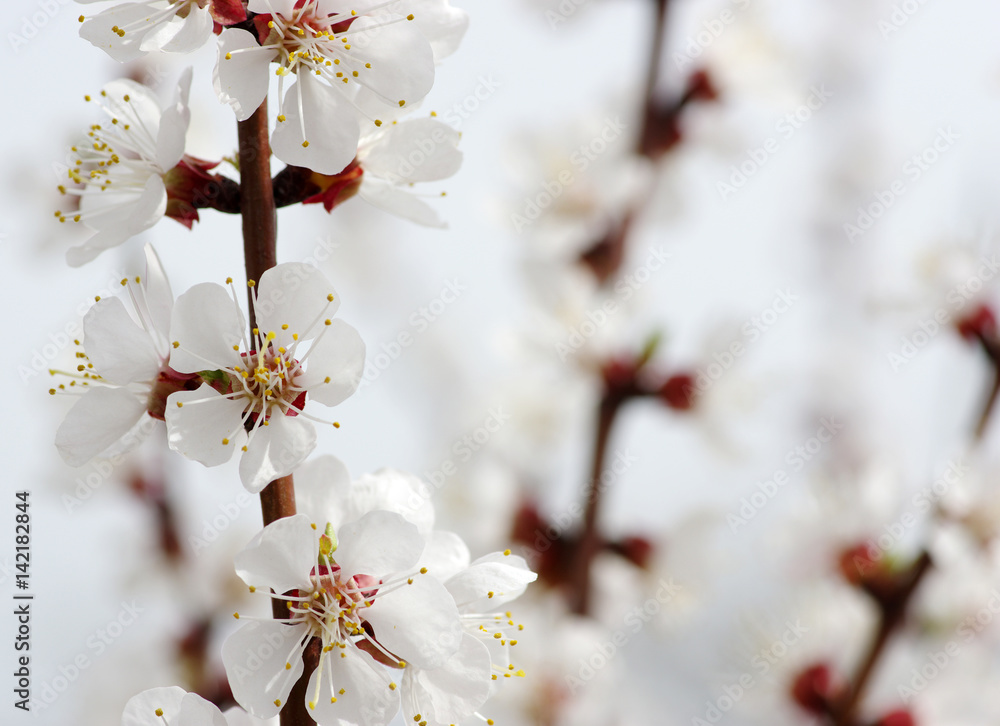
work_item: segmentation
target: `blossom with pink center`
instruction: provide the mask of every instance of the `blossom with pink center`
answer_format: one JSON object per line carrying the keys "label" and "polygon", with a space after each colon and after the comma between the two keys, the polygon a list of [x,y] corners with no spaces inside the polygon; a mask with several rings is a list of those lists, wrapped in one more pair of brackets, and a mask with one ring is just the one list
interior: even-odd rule
{"label": "blossom with pink center", "polygon": [[191,384],[192,377],[178,373],[169,367],[170,349],[167,336],[174,299],[166,276],[152,247],[146,246],[146,275],[120,281],[128,293],[131,310],[117,297],[100,298],[84,318],[83,351],[77,354],[77,371],[62,373],[71,381],[50,389],[52,394],[79,392],[81,397],[68,413],[56,434],[56,446],[64,460],[72,466],[80,466],[112,448],[121,453],[142,441],[151,428],[152,419],[162,419],[167,397],[172,393]]}
{"label": "blossom with pink center", "polygon": [[[386,113],[414,103],[428,94],[435,76],[435,58],[453,51],[466,28],[465,13],[450,7],[447,0],[396,0],[392,2],[329,0],[250,0],[248,7],[253,13],[257,34],[233,27],[222,32],[219,39],[219,55],[214,77],[217,95],[234,109],[238,120],[245,120],[258,109],[268,92],[270,63],[276,63],[279,88],[278,116],[271,142],[275,155],[287,164],[305,167],[324,174],[338,174],[356,157],[362,121],[381,127],[383,118],[366,110],[370,107],[381,108]],[[284,84],[288,76],[296,77],[286,94]]]}
{"label": "blossom with pink center", "polygon": [[523,593],[536,576],[523,559],[507,551],[494,553],[471,562],[469,549],[455,533],[433,530],[434,514],[429,487],[416,476],[386,468],[352,481],[345,466],[333,456],[320,456],[296,470],[296,498],[299,509],[321,519],[329,518],[334,522],[388,509],[404,518],[427,538],[419,559],[420,571],[440,582],[452,596],[458,610],[462,631],[456,652],[444,664],[431,667],[410,660],[403,668],[401,698],[404,718],[435,725],[456,723],[475,715],[486,702],[496,681],[525,674],[512,662],[511,651],[523,626],[514,621],[512,613],[500,610]]}
{"label": "blossom with pink center", "polygon": [[[117,62],[130,62],[152,51],[179,53],[189,53],[203,46],[212,35],[216,23],[225,26],[246,20],[246,12],[240,0],[140,0],[136,2],[117,3],[90,18],[80,15],[80,36],[105,52]],[[88,5],[102,0],[77,0]]]}
{"label": "blossom with pink center", "polygon": [[355,328],[332,318],[340,304],[327,278],[313,266],[287,262],[266,271],[255,288],[254,305],[257,327],[249,338],[235,290],[211,283],[198,284],[178,298],[170,331],[172,368],[182,373],[198,373],[204,381],[199,390],[178,392],[169,397],[165,414],[170,448],[209,467],[229,462],[236,450],[241,450],[240,477],[245,487],[254,494],[276,478],[290,474],[314,448],[317,434],[308,419],[330,424],[302,411],[308,398],[327,406],[338,405],[356,390],[363,371],[365,346]]}
{"label": "blossom with pink center", "polygon": [[396,513],[376,510],[340,527],[316,525],[304,513],[270,523],[236,558],[237,573],[253,590],[260,589],[287,603],[288,618],[254,620],[241,627],[223,645],[223,659],[235,700],[255,716],[265,719],[278,714],[303,671],[302,652],[314,637],[321,644],[320,662],[309,678],[305,699],[313,719],[322,724],[351,723],[366,726],[383,726],[395,716],[400,704],[394,673],[411,664],[427,669],[441,668],[454,656],[462,637],[456,605],[444,586],[416,566],[426,543],[415,526]]}

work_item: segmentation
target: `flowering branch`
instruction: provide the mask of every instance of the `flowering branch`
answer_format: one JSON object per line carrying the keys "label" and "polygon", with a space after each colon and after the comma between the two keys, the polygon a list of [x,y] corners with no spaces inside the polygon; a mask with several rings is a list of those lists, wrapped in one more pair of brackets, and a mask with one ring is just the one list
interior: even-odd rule
{"label": "flowering branch", "polygon": [[[246,272],[248,283],[248,307],[251,331],[257,326],[251,282],[259,280],[264,272],[277,264],[276,245],[276,213],[270,169],[270,155],[267,105],[266,98],[257,110],[246,120],[238,123],[240,174],[240,201]],[[309,726],[314,722],[306,709],[305,691],[312,673],[319,661],[319,641],[313,639],[303,653],[304,672],[293,688],[291,696],[280,713],[280,726]],[[270,482],[260,493],[262,513],[265,526],[279,519],[294,516],[296,509],[293,476],[287,475]],[[286,619],[288,614],[285,601],[272,598],[272,613],[275,620]]]}

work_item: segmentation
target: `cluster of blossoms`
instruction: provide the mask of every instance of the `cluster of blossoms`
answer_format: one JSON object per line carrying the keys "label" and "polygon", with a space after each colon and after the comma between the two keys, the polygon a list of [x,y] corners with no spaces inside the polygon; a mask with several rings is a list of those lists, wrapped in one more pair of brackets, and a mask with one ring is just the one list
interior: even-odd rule
{"label": "cluster of blossoms", "polygon": [[73,383],[83,394],[57,432],[56,445],[68,464],[79,466],[126,440],[139,440],[131,434],[146,417],[166,421],[169,447],[209,467],[228,462],[237,450],[241,451],[240,476],[247,489],[255,493],[276,478],[290,474],[315,449],[316,437],[312,421],[321,421],[303,411],[308,398],[333,407],[353,393],[361,379],[366,349],[356,329],[332,317],[340,303],[330,283],[317,268],[298,263],[285,263],[268,270],[253,287],[256,327],[250,337],[230,278],[230,289],[209,282],[197,285],[174,301],[167,281],[151,248],[147,248],[147,278],[122,279],[133,307],[132,315],[117,297],[99,300],[85,318],[83,351]]}
{"label": "cluster of blossoms", "polygon": [[[343,464],[326,455],[299,468],[295,481],[300,514],[271,523],[236,557],[237,573],[253,591],[262,589],[287,605],[286,620],[250,620],[223,645],[223,658],[236,700],[253,715],[264,718],[276,715],[303,671],[302,652],[317,639],[322,651],[306,691],[306,705],[319,723],[386,724],[400,709],[413,721],[447,725],[474,715],[488,698],[494,680],[525,674],[510,661],[520,627],[503,608],[536,578],[522,558],[505,550],[470,562],[469,551],[457,534],[433,530],[434,513],[423,482],[409,475],[386,469],[351,483]],[[262,640],[271,646],[262,651]]]}
{"label": "cluster of blossoms", "polygon": [[[355,392],[362,375],[366,348],[357,330],[334,317],[341,301],[326,276],[313,266],[297,263],[273,264],[249,284],[249,325],[234,282],[196,284],[175,299],[157,254],[147,245],[145,274],[120,280],[126,296],[99,298],[85,317],[75,371],[50,371],[61,380],[49,392],[80,395],[55,435],[57,448],[67,463],[77,466],[135,445],[157,420],[164,421],[169,448],[210,468],[228,462],[238,450],[240,480],[251,494],[294,472],[298,513],[274,517],[236,558],[236,571],[252,592],[261,588],[288,609],[275,619],[243,619],[221,650],[232,694],[243,708],[221,714],[212,703],[176,687],[147,690],[127,703],[122,724],[245,724],[281,713],[294,686],[306,673],[307,651],[314,652],[304,706],[320,724],[387,724],[399,711],[423,726],[458,722],[478,714],[499,680],[525,674],[509,658],[521,628],[503,608],[537,577],[510,549],[475,560],[457,534],[435,530],[428,490],[417,478],[387,469],[352,482],[343,464],[328,456],[305,462],[318,443],[314,424],[340,426],[316,416],[308,401],[334,407]],[[467,16],[444,0],[248,0],[142,0],[80,16],[80,35],[121,63],[151,52],[190,53],[218,34],[218,58],[213,77],[216,93],[242,123],[265,111],[273,67],[279,96],[269,145],[286,167],[272,182],[276,204],[322,203],[328,211],[353,196],[427,226],[444,226],[434,210],[405,188],[454,175],[461,162],[458,132],[434,118],[406,119],[432,87],[436,63],[455,50],[467,27]],[[107,117],[74,146],[67,182],[58,189],[73,203],[56,218],[84,224],[94,233],[66,256],[77,267],[170,216],[191,229],[203,207],[236,214],[243,206],[239,183],[214,171],[218,164],[185,154],[192,69],[186,70],[166,107],[149,88],[128,79],[108,83],[93,100]]]}
{"label": "cluster of blossoms", "polygon": [[[332,0],[251,0],[245,9],[237,0],[183,1],[150,0],[139,3],[119,3],[91,17],[81,15],[81,35],[117,60],[128,61],[152,51],[183,53],[197,49],[218,31],[218,58],[213,81],[220,101],[231,106],[239,122],[266,106],[272,63],[277,77],[279,102],[270,144],[276,157],[288,165],[282,175],[295,177],[291,196],[278,204],[322,202],[327,210],[355,195],[386,211],[427,226],[444,226],[434,209],[408,188],[417,183],[443,180],[455,174],[460,164],[459,133],[436,118],[406,119],[434,84],[435,64],[456,49],[467,27],[467,15],[444,0],[345,3]],[[74,159],[60,193],[79,200],[79,207],[55,212],[58,220],[81,222],[95,232],[81,247],[68,251],[67,260],[76,267],[171,216],[189,227],[198,219],[197,208],[210,207],[229,213],[240,211],[235,181],[211,171],[219,164],[186,156],[184,138],[191,118],[186,104],[192,76],[188,71],[180,82],[176,100],[163,109],[151,90],[127,79],[104,86],[97,100],[109,123],[91,125],[85,138],[73,147]]]}

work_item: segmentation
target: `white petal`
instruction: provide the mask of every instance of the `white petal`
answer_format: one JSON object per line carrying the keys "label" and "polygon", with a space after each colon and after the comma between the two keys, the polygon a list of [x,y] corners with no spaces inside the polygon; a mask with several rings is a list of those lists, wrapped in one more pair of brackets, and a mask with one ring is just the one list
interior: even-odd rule
{"label": "white petal", "polygon": [[363,176],[358,195],[370,204],[394,215],[428,227],[443,228],[447,226],[440,218],[435,210],[416,196],[389,183]]}
{"label": "white petal", "polygon": [[248,6],[250,12],[265,14],[275,14],[290,18],[293,12],[297,0],[250,0]]}
{"label": "white petal", "polygon": [[342,521],[352,521],[360,518],[366,513],[377,510],[395,512],[417,527],[418,532],[425,537],[431,534],[434,524],[434,509],[428,486],[418,476],[389,468],[384,468],[372,473],[363,475],[351,485],[350,500],[347,505],[347,513]]}
{"label": "white petal", "polygon": [[304,461],[315,447],[316,441],[315,429],[312,423],[299,417],[293,417],[274,412],[269,418],[269,424],[258,428],[249,442],[240,462],[239,470],[242,483],[249,492],[258,493],[272,481],[289,474]]}
{"label": "white petal", "polygon": [[298,511],[307,515],[320,525],[324,526],[328,522],[337,528],[344,520],[343,513],[346,499],[351,485],[348,471],[344,463],[331,455],[324,455],[312,459],[301,466],[295,473],[295,494]]}
{"label": "white petal", "polygon": [[228,709],[223,713],[227,726],[271,726],[269,720],[259,719],[249,714],[240,707],[235,706]]}
{"label": "white petal", "polygon": [[213,34],[214,22],[208,9],[202,9],[191,5],[191,10],[186,18],[176,20],[170,24],[170,35],[165,34],[163,27],[157,31],[155,41],[148,35],[141,46],[143,50],[159,49],[165,52],[178,53],[190,53],[202,47]]}
{"label": "white petal", "polygon": [[[230,460],[235,450],[242,448],[247,436],[242,424],[242,417],[246,404],[245,400],[230,400],[207,385],[203,384],[196,391],[178,391],[168,397],[165,412],[169,448],[208,467],[222,464]],[[229,444],[221,443],[226,438]],[[179,408],[178,403],[185,404]]]}
{"label": "white petal", "polygon": [[415,564],[424,546],[424,541],[416,527],[397,514],[383,511],[375,511],[368,513],[358,520],[341,527],[336,533],[339,541],[339,547],[334,556],[347,577],[362,574],[378,577],[405,570]]}
{"label": "white petal", "polygon": [[316,691],[318,681],[320,687],[314,708],[308,711],[318,723],[332,725],[385,726],[399,709],[399,692],[389,688],[390,680],[383,667],[376,663],[370,656],[354,647],[349,646],[343,650],[336,649],[324,659],[322,674],[315,670],[311,676],[306,692],[308,701]]}
{"label": "white petal", "polygon": [[[339,297],[327,277],[314,266],[301,263],[283,263],[265,271],[257,282],[257,290],[255,306],[257,325],[262,332],[275,332],[274,345],[291,347],[294,333],[301,340],[309,340],[324,330],[324,321],[335,314],[340,304]],[[282,330],[282,325],[288,325],[287,330]]]}
{"label": "white petal", "polygon": [[280,594],[296,589],[310,590],[312,586],[309,576],[313,568],[317,563],[319,534],[312,527],[310,518],[303,513],[273,521],[259,532],[235,558],[236,573],[247,585],[261,589],[269,588]]}
{"label": "white petal", "polygon": [[506,556],[498,552],[476,560],[469,568],[451,578],[445,583],[462,612],[489,612],[520,596],[529,584],[537,579],[537,575],[529,569],[522,557],[515,555]]}
{"label": "white petal", "polygon": [[242,361],[238,348],[244,339],[246,322],[242,313],[224,287],[213,283],[199,283],[180,296],[174,306],[169,338],[180,345],[171,349],[170,366],[178,372],[189,373],[240,366]]}
{"label": "white petal", "polygon": [[134,236],[150,228],[160,220],[165,214],[167,202],[167,195],[165,186],[161,177],[154,174],[147,179],[143,192],[129,215],[126,225],[130,236]]}
{"label": "white petal", "polygon": [[464,10],[450,6],[449,0],[412,0],[408,4],[409,9],[415,16],[414,22],[430,42],[433,50],[435,61],[439,62],[457,49],[468,28],[469,16]]}
{"label": "white petal", "polygon": [[295,378],[295,383],[308,389],[308,398],[328,406],[338,405],[356,391],[363,375],[365,359],[365,345],[356,329],[340,320],[334,319],[323,331],[320,338],[314,342],[305,361],[305,371]]}
{"label": "white petal", "polygon": [[[488,648],[476,638],[466,633],[462,637],[461,647],[442,667],[435,669],[406,668],[403,677],[404,702],[416,704],[423,719],[433,723],[451,724],[472,716],[488,699],[491,687],[491,658]],[[411,718],[413,714],[404,713],[404,719]]]}
{"label": "white petal", "polygon": [[185,726],[227,726],[226,720],[215,705],[196,694],[188,693],[184,697],[181,703],[181,707],[176,719],[176,722]]}
{"label": "white petal", "polygon": [[139,47],[145,34],[156,28],[160,21],[128,32],[121,37],[111,28],[117,26],[128,27],[144,21],[150,16],[149,8],[146,4],[132,3],[124,3],[108,9],[86,20],[80,27],[79,36],[106,52],[113,59],[121,63],[129,62],[145,54]]}
{"label": "white petal", "polygon": [[461,166],[462,154],[457,148],[460,138],[460,133],[446,124],[431,118],[407,121],[394,125],[374,143],[365,149],[361,161],[364,172],[395,184],[446,179],[456,173]]}
{"label": "white petal", "polygon": [[272,148],[276,157],[287,164],[305,167],[324,174],[338,174],[353,160],[357,152],[360,131],[356,114],[346,101],[341,99],[339,91],[331,88],[306,71],[302,72],[286,92],[280,109],[286,120],[276,124],[272,137]]}
{"label": "white petal", "polygon": [[[136,127],[141,127],[141,133],[155,139],[158,132],[162,110],[158,96],[150,87],[127,78],[122,78],[108,82],[102,89],[106,104],[118,114],[131,120]],[[129,100],[124,100],[127,95]]]}
{"label": "white petal", "polygon": [[[267,96],[269,80],[268,66],[277,54],[277,50],[269,47],[260,47],[254,35],[242,29],[228,28],[220,34],[218,42],[218,58],[213,74],[213,84],[220,101],[232,107],[239,122],[248,119]],[[225,59],[228,52],[232,58]]]}
{"label": "white petal", "polygon": [[433,84],[435,74],[433,52],[428,41],[417,26],[397,16],[381,15],[360,17],[351,26],[351,44],[355,46],[358,59],[371,64],[371,69],[362,69],[358,82],[378,94],[390,105],[395,105],[400,101],[411,104],[422,99],[429,91]]}
{"label": "white petal", "polygon": [[121,726],[162,726],[163,720],[155,714],[157,709],[162,709],[167,718],[175,717],[180,710],[182,701],[187,694],[184,690],[178,687],[162,687],[146,690],[133,697],[127,702],[122,715]]}
{"label": "white petal", "polygon": [[247,711],[260,718],[270,718],[278,714],[282,706],[274,704],[277,699],[282,705],[287,701],[290,690],[303,672],[300,643],[308,633],[308,625],[302,624],[289,626],[273,620],[261,620],[247,623],[231,635],[222,646],[223,661],[234,698]]}
{"label": "white petal", "polygon": [[146,267],[145,275],[142,281],[145,292],[146,305],[150,313],[155,330],[167,339],[169,332],[171,316],[174,303],[174,298],[168,279],[161,263],[153,247],[147,243],[145,247]]}
{"label": "white petal", "polygon": [[462,629],[458,610],[452,597],[442,583],[429,574],[423,575],[415,574],[411,583],[384,594],[377,594],[373,605],[365,610],[365,618],[373,626],[376,639],[392,653],[420,668],[439,668],[461,647]]}
{"label": "white petal", "polygon": [[146,403],[126,388],[92,388],[71,408],[56,434],[55,444],[65,462],[72,466],[81,466],[114,444],[129,432],[146,411]]}
{"label": "white petal", "polygon": [[470,554],[467,546],[461,538],[455,533],[439,530],[431,533],[424,551],[420,557],[419,564],[427,569],[429,574],[443,582],[449,579],[469,566],[470,560]]}
{"label": "white petal", "polygon": [[[185,141],[190,119],[190,112],[188,106],[188,100],[192,75],[192,68],[188,67],[183,73],[178,83],[177,98],[174,103],[164,110],[160,120],[160,125],[156,141],[157,163],[164,171],[172,169],[183,157],[185,149]],[[204,11],[205,15],[209,17],[210,28],[212,22],[208,13]]]}
{"label": "white petal", "polygon": [[105,380],[113,384],[124,385],[134,382],[150,382],[156,379],[161,369],[161,360],[149,333],[135,323],[120,299],[112,297],[99,300],[88,312],[83,321],[85,351],[95,370]]}

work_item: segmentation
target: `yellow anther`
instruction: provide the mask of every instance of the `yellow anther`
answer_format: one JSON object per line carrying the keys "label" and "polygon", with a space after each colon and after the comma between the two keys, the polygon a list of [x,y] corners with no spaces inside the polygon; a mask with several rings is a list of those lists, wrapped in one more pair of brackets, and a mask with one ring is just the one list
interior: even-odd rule
{"label": "yellow anther", "polygon": [[291,662],[286,662],[285,667],[286,670],[290,670],[292,667],[290,663]]}
{"label": "yellow anther", "polygon": [[397,686],[398,685],[394,682],[390,682],[389,686],[390,690],[395,690]]}
{"label": "yellow anther", "polygon": [[426,574],[427,572],[427,568],[425,567],[423,567],[419,570],[420,574]]}
{"label": "yellow anther", "polygon": [[330,319],[326,319],[324,322],[325,325],[328,326],[332,325],[332,320]]}
{"label": "yellow anther", "polygon": [[358,71],[352,71],[352,76],[354,77],[358,77],[359,75]]}
{"label": "yellow anther", "polygon": [[90,102],[91,100],[91,96],[89,95],[85,95],[84,98],[86,102]]}
{"label": "yellow anther", "polygon": [[250,593],[255,593],[256,591],[256,587],[251,585],[249,588]]}
{"label": "yellow anther", "polygon": [[344,695],[346,691],[344,690],[346,689],[342,688],[338,690],[339,695]]}
{"label": "yellow anther", "polygon": [[[81,14],[78,18],[78,21],[82,23],[85,19],[85,16]],[[156,714],[159,715],[161,714]]]}
{"label": "yellow anther", "polygon": [[279,707],[280,709],[281,705],[281,700],[279,699],[275,699],[274,702],[275,706]]}
{"label": "yellow anther", "polygon": [[511,554],[511,550],[509,549],[505,549],[503,553],[505,556],[509,556]]}
{"label": "yellow anther", "polygon": [[402,107],[405,105],[406,101],[404,100],[400,100],[398,103],[399,106]]}
{"label": "yellow anther", "polygon": [[498,632],[493,634],[494,639],[500,639],[502,636],[502,634]]}
{"label": "yellow anther", "polygon": [[226,284],[232,284],[233,280],[233,278],[231,277],[227,277],[226,282]]}
{"label": "yellow anther", "polygon": [[180,345],[179,341],[173,341],[172,343],[172,347],[176,349],[177,347],[178,349]]}
{"label": "yellow anther", "polygon": [[222,440],[222,444],[224,445],[228,445],[229,443],[229,439],[227,438],[223,438]]}
{"label": "yellow anther", "polygon": [[414,15],[412,14],[408,14],[410,15],[406,16],[407,20],[411,21],[414,19]]}
{"label": "yellow anther", "polygon": [[225,56],[225,59],[228,60],[232,59],[232,54],[229,52],[227,52]]}
{"label": "yellow anther", "polygon": [[315,523],[311,523],[310,525],[312,529],[316,530],[317,529],[317,525]]}
{"label": "yellow anther", "polygon": [[522,669],[518,669],[515,673],[514,675],[520,677],[525,677],[526,675],[525,671]]}
{"label": "yellow anther", "polygon": [[331,699],[331,703],[335,703],[337,702],[337,698],[334,696],[332,696]]}
{"label": "yellow anther", "polygon": [[309,141],[308,140],[304,140],[302,143],[302,147],[306,149],[309,145]]}
{"label": "yellow anther", "polygon": [[368,69],[372,68],[370,63],[366,63],[365,66]]}
{"label": "yellow anther", "polygon": [[239,619],[240,617],[240,616],[238,612],[234,612],[233,615],[235,619]]}
{"label": "yellow anther", "polygon": [[[247,286],[251,288],[255,287],[255,281],[253,280],[248,280],[247,282]],[[254,331],[255,335],[257,333],[256,328]]]}
{"label": "yellow anther", "polygon": [[[162,717],[164,712],[162,708],[157,708],[154,713],[158,717]],[[83,18],[83,16],[82,15],[81,18],[81,22]]]}
{"label": "yellow anther", "polygon": [[488,598],[492,598],[494,597],[494,593],[493,591],[489,591],[487,594]]}
{"label": "yellow anther", "polygon": [[183,406],[183,402],[177,401],[176,404],[178,408],[182,408]]}

